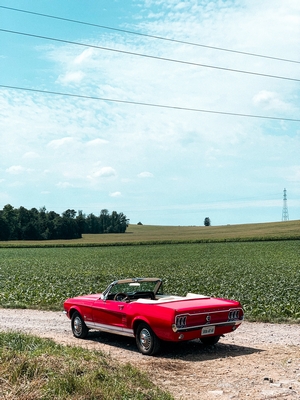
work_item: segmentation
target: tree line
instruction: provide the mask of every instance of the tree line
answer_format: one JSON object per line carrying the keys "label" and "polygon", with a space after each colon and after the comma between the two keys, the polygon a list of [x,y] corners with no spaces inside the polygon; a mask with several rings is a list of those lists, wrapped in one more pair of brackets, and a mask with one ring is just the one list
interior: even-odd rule
{"label": "tree line", "polygon": [[122,213],[118,213],[114,211],[110,214],[107,209],[102,209],[99,216],[92,214],[86,215],[81,211],[76,212],[74,209],[68,209],[60,215],[53,211],[47,211],[45,207],[39,209],[33,208],[29,210],[21,206],[18,210],[9,204],[0,211],[0,241],[17,240],[43,240],[66,239],[72,239],[81,238],[83,233],[91,233],[95,234],[108,233],[124,233],[128,227],[129,219]]}

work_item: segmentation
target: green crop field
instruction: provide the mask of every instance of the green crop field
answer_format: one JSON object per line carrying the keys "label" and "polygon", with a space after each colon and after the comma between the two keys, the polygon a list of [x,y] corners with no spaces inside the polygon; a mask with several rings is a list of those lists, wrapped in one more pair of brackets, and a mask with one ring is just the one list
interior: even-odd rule
{"label": "green crop field", "polygon": [[165,292],[184,295],[189,291],[214,296],[238,299],[243,303],[247,320],[300,322],[300,304],[299,300],[300,288],[300,240],[283,240],[277,241],[167,244],[151,245],[47,248],[0,248],[0,307],[21,307],[60,310],[64,299],[76,295],[101,291],[113,280],[127,277],[156,276],[164,279]]}

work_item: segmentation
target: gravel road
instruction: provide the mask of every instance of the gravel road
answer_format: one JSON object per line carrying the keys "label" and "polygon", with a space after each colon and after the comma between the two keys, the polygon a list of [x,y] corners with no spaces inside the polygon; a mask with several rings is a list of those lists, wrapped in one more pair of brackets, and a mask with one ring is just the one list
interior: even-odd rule
{"label": "gravel road", "polygon": [[0,331],[16,330],[52,339],[61,344],[82,346],[87,349],[93,349],[100,350],[110,355],[112,359],[122,363],[129,362],[149,374],[155,383],[165,389],[170,391],[176,400],[247,399],[300,399],[300,325],[250,323],[244,322],[238,330],[222,338],[216,346],[207,347],[196,341],[176,345],[167,343],[157,357],[149,357],[141,355],[136,348],[134,339],[97,332],[90,332],[88,340],[78,340],[73,337],[70,328],[70,322],[62,312],[27,310],[0,309],[1,326]]}

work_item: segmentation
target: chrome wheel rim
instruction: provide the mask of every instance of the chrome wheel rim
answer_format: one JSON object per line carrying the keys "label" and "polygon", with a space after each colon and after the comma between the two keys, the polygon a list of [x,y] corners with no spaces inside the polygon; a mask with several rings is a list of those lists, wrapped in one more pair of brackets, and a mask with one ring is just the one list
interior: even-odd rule
{"label": "chrome wheel rim", "polygon": [[74,318],[73,327],[75,335],[79,336],[82,332],[82,323],[81,318],[77,317]]}
{"label": "chrome wheel rim", "polygon": [[148,329],[144,328],[143,328],[140,333],[139,338],[140,344],[142,348],[144,351],[148,351],[151,349],[152,343],[152,338],[150,333]]}

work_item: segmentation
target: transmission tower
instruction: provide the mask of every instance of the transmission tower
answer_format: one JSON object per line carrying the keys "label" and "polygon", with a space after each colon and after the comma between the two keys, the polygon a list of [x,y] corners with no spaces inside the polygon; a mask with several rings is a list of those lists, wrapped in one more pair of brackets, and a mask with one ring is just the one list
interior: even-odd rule
{"label": "transmission tower", "polygon": [[284,189],[283,194],[283,202],[282,217],[282,221],[289,221],[289,217],[287,203],[287,193],[286,189]]}

